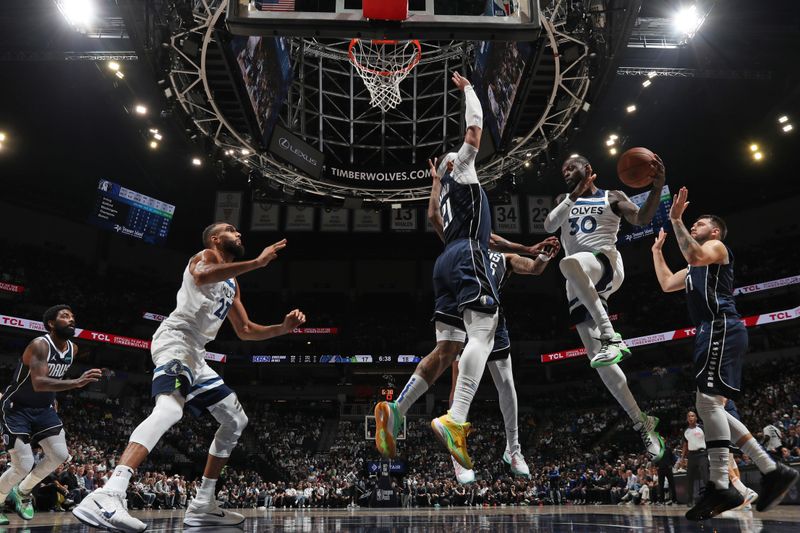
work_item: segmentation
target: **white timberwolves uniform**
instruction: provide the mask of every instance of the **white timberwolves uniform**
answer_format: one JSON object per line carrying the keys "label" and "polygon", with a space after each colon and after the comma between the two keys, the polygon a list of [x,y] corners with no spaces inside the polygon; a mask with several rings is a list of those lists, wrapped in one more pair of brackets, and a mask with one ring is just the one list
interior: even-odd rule
{"label": "white timberwolves uniform", "polygon": [[[612,210],[607,190],[598,189],[592,196],[579,197],[570,208],[567,220],[562,225],[560,238],[567,257],[581,252],[594,254],[604,267],[603,274],[595,286],[603,304],[607,308],[606,299],[621,287],[624,277],[624,269],[622,259],[616,247],[617,235],[620,225],[620,217]],[[578,299],[568,279],[566,286],[571,322],[576,325],[592,317]]]}
{"label": "white timberwolves uniform", "polygon": [[152,395],[171,392],[177,389],[186,397],[187,407],[199,408],[195,412],[217,403],[233,392],[223,383],[222,378],[205,362],[205,345],[215,338],[231,307],[236,293],[236,283],[233,278],[220,282],[198,286],[187,266],[183,274],[181,287],[177,295],[177,307],[161,324],[154,335],[151,347],[152,358],[155,368],[153,379]]}

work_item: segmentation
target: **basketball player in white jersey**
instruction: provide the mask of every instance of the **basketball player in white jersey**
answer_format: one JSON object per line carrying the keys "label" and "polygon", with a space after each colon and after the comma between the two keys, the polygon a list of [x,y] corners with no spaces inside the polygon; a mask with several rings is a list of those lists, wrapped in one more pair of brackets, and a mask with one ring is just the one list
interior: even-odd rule
{"label": "basketball player in white jersey", "polygon": [[562,164],[562,174],[570,191],[547,216],[544,224],[546,231],[551,232],[561,229],[561,241],[566,254],[559,266],[566,279],[566,288],[571,322],[575,325],[589,357],[607,388],[625,410],[643,439],[648,456],[656,462],[664,453],[664,441],[655,429],[659,419],[647,415],[641,411],[629,388],[624,374],[617,364],[631,354],[620,335],[614,331],[607,313],[607,300],[622,284],[624,273],[622,258],[616,247],[617,235],[622,217],[634,226],[647,225],[656,213],[665,181],[665,168],[660,158],[656,157],[652,164],[653,183],[649,194],[641,210],[622,191],[598,189],[594,184],[596,177],[588,160],[581,155],[573,155]]}
{"label": "basketball player in white jersey", "polygon": [[89,495],[72,512],[78,519],[91,526],[126,532],[146,530],[146,524],[128,514],[125,496],[131,476],[166,432],[181,419],[185,408],[198,415],[207,409],[220,424],[210,447],[201,487],[185,513],[184,522],[186,526],[229,526],[243,523],[244,517],[240,514],[220,509],[215,498],[216,483],[248,420],[235,394],[205,361],[205,344],[214,339],[226,316],[241,340],[259,341],[285,334],[305,322],[304,314],[296,309],[287,314],[281,324],[266,326],[251,322],[243,305],[236,276],[264,267],[269,264],[286,245],[285,239],[264,249],[258,257],[248,261],[234,262],[245,254],[240,233],[232,225],[220,222],[208,226],[203,233],[204,250],[192,257],[184,271],[182,285],[177,296],[177,307],[159,327],[154,336],[151,349],[154,366],[152,393],[156,400],[152,413],[131,434],[130,441],[107,484]]}
{"label": "basketball player in white jersey", "polygon": [[[43,322],[47,334],[36,338],[28,344],[13,374],[12,381],[4,391],[0,405],[0,426],[5,446],[10,458],[9,467],[0,478],[0,525],[8,525],[9,521],[2,512],[5,501],[10,495],[16,511],[23,520],[31,520],[34,516],[31,492],[36,485],[69,458],[63,425],[55,409],[56,392],[78,389],[101,378],[101,369],[86,370],[78,379],[63,379],[77,354],[79,348],[70,340],[75,334],[75,318],[70,307],[62,304],[51,307],[44,313]],[[37,441],[44,452],[44,458],[35,465],[31,445],[31,441]]]}

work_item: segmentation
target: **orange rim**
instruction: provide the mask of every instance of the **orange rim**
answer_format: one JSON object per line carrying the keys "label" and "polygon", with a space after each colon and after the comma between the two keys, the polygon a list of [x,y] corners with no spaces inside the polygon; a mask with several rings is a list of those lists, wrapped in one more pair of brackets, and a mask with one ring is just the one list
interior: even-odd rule
{"label": "orange rim", "polygon": [[[415,39],[408,41],[416,47],[416,53],[410,64],[400,69],[391,71],[377,70],[361,65],[355,56],[353,49],[361,40],[357,38],[352,38],[348,50],[348,56],[352,64],[358,69],[376,75],[388,77],[400,73],[407,73],[417,65],[421,59],[421,46],[419,40]],[[370,40],[371,43],[382,45],[396,45],[401,41],[395,40]]]}

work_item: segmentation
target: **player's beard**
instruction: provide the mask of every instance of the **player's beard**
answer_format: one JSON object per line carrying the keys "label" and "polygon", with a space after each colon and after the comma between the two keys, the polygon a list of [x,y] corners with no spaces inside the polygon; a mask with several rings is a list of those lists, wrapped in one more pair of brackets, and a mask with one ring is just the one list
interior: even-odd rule
{"label": "player's beard", "polygon": [[67,325],[69,326],[55,326],[54,330],[58,337],[65,339],[72,339],[75,335],[76,327]]}
{"label": "player's beard", "polygon": [[235,258],[233,259],[238,259],[244,256],[245,252],[244,246],[233,241],[227,241],[223,243],[223,251],[229,254]]}

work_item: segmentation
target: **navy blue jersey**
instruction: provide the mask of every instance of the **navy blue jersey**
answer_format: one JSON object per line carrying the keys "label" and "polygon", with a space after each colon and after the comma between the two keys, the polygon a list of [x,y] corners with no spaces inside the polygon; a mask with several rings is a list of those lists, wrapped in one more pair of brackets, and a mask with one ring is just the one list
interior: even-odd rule
{"label": "navy blue jersey", "polygon": [[484,249],[488,249],[491,232],[491,216],[488,199],[480,184],[459,184],[448,171],[441,179],[441,189],[439,203],[444,229],[444,239],[446,245],[460,239],[471,239],[477,241]]}
{"label": "navy blue jersey", "polygon": [[[3,393],[2,402],[2,409],[16,409],[24,407],[30,407],[43,408],[52,406],[56,396],[56,392],[36,392],[33,388],[30,376],[30,369],[23,362],[21,357],[14,372],[12,382]],[[63,353],[58,350],[49,335],[45,335],[41,338],[47,342],[49,348],[48,359],[48,377],[62,380],[73,361],[74,345],[68,340],[66,349]]]}
{"label": "navy blue jersey", "polygon": [[699,267],[689,266],[685,282],[687,297],[687,302],[691,319],[695,326],[705,322],[711,322],[718,318],[738,318],[739,314],[736,308],[733,294],[734,288],[734,259],[731,251],[726,245],[729,263],[725,265],[721,264],[715,264]]}

